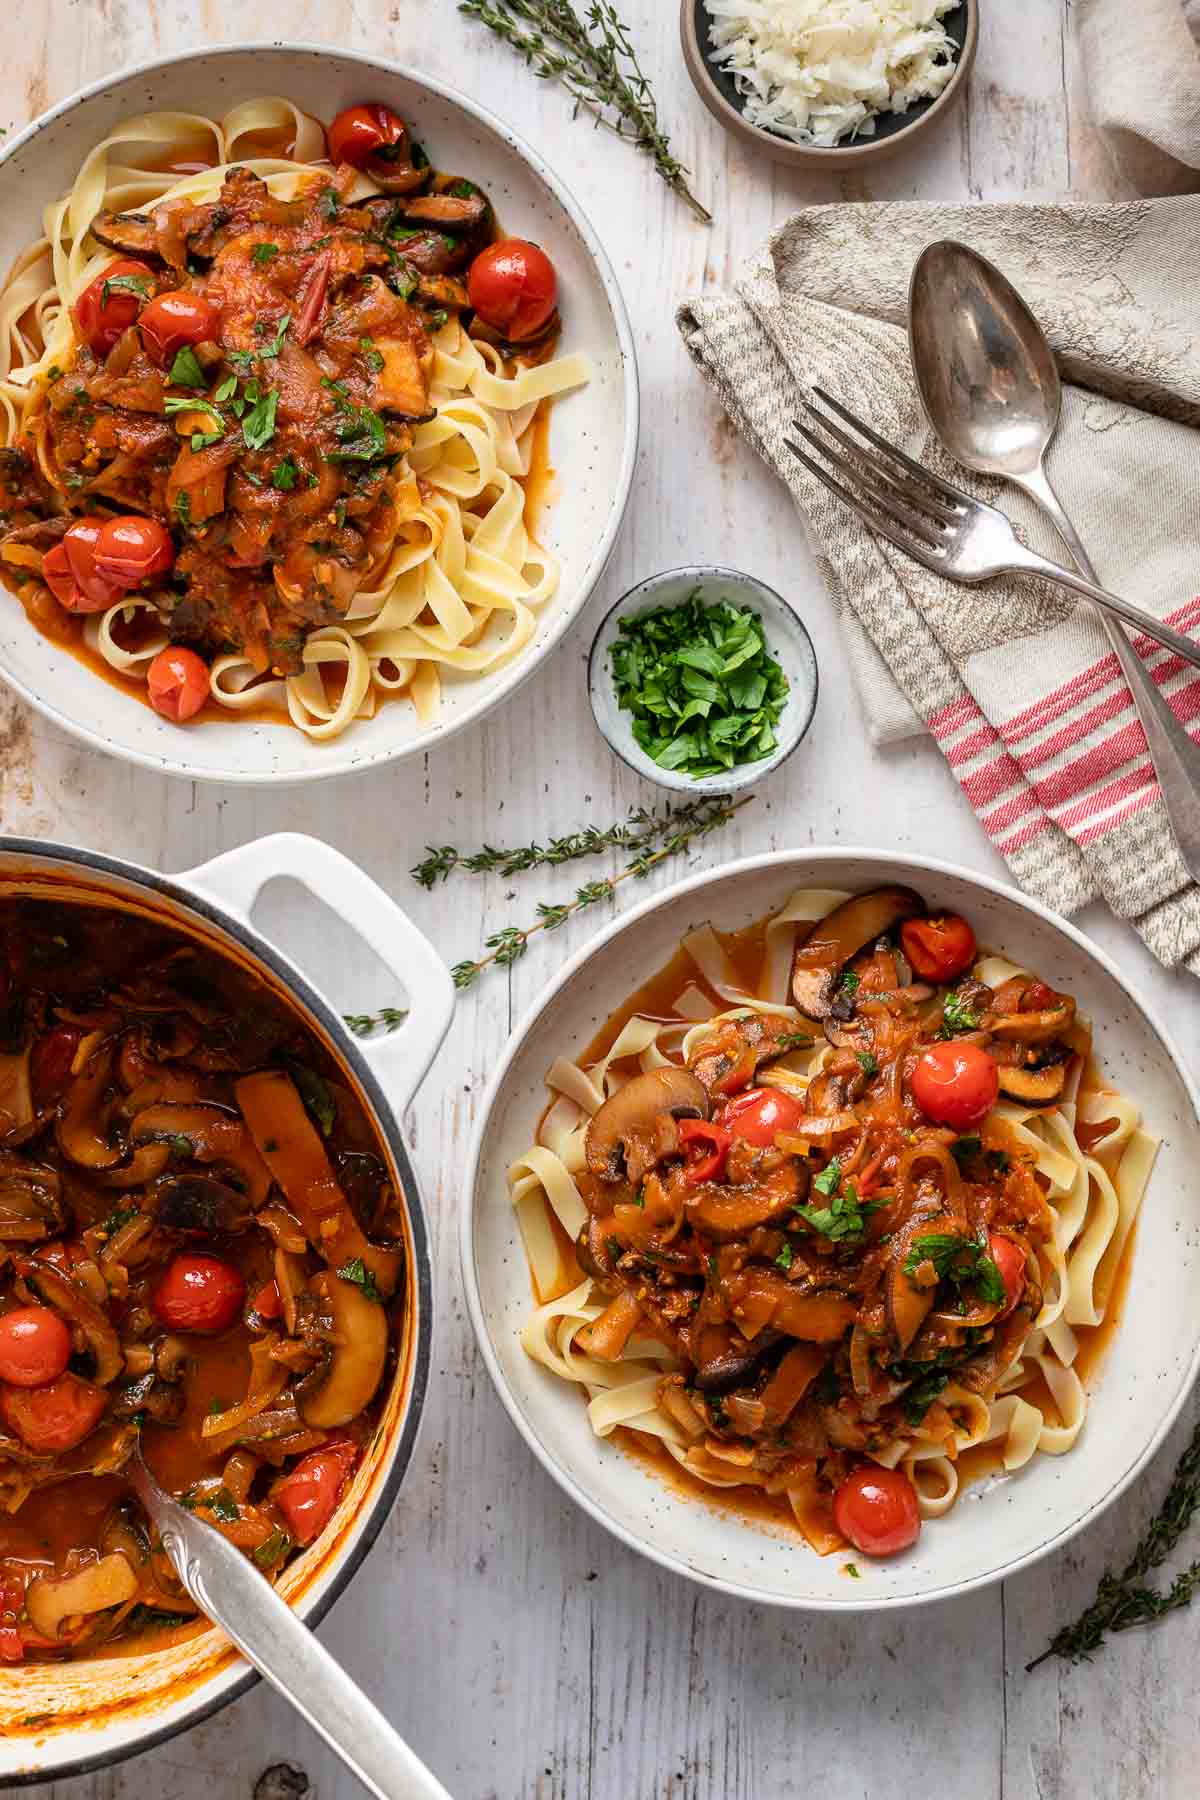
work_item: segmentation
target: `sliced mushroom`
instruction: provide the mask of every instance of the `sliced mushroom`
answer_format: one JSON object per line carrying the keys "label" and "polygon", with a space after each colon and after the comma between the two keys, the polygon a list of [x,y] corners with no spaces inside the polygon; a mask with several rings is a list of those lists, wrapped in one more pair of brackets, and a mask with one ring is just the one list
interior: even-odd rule
{"label": "sliced mushroom", "polygon": [[87,1342],[95,1362],[94,1382],[101,1387],[109,1385],[123,1370],[124,1358],[117,1332],[105,1313],[68,1277],[52,1264],[37,1257],[17,1256],[13,1259],[16,1271],[39,1295],[44,1301],[80,1331]]}
{"label": "sliced mushroom", "polygon": [[296,1388],[297,1407],[306,1425],[327,1429],[347,1424],[371,1401],[382,1377],[388,1344],[387,1316],[381,1303],[368,1299],[359,1286],[325,1269],[312,1276],[309,1286],[331,1321],[331,1340],[326,1357]]}
{"label": "sliced mushroom", "polygon": [[190,1142],[192,1155],[199,1163],[224,1166],[235,1172],[244,1185],[247,1204],[254,1210],[265,1201],[271,1185],[271,1175],[255,1145],[244,1121],[232,1110],[214,1103],[182,1104],[159,1103],[138,1111],[129,1130],[134,1143],[164,1143],[177,1146],[183,1138]]}
{"label": "sliced mushroom", "polygon": [[582,1271],[597,1280],[606,1280],[615,1273],[615,1263],[604,1234],[603,1221],[592,1214],[578,1235],[575,1246],[576,1259]]}
{"label": "sliced mushroom", "polygon": [[95,1173],[94,1178],[98,1185],[106,1188],[119,1190],[142,1186],[161,1174],[171,1159],[171,1148],[165,1144],[149,1143],[138,1146],[130,1162],[122,1167]]}
{"label": "sliced mushroom", "polygon": [[904,1352],[913,1341],[932,1308],[938,1285],[936,1278],[927,1286],[919,1285],[905,1270],[904,1266],[916,1238],[935,1235],[962,1236],[965,1244],[968,1240],[960,1220],[954,1214],[922,1214],[912,1219],[893,1236],[889,1251],[889,1263],[884,1285],[888,1319],[900,1353]]}
{"label": "sliced mushroom", "polygon": [[70,1617],[93,1614],[128,1602],[137,1595],[138,1579],[124,1554],[114,1552],[68,1575],[36,1577],[25,1590],[25,1604],[31,1623],[40,1634],[52,1640],[57,1639],[63,1621]]}
{"label": "sliced mushroom", "polygon": [[780,1333],[770,1330],[761,1331],[752,1343],[728,1326],[708,1326],[702,1332],[697,1349],[697,1358],[694,1385],[703,1393],[717,1395],[728,1393],[750,1381],[767,1353],[780,1339]]}
{"label": "sliced mushroom", "polygon": [[1063,1091],[1066,1079],[1066,1063],[1059,1062],[1040,1069],[1031,1069],[1002,1066],[998,1068],[999,1087],[1002,1093],[1031,1105],[1047,1105],[1058,1099]]}
{"label": "sliced mushroom", "polygon": [[146,213],[116,213],[105,210],[98,213],[89,226],[90,234],[100,245],[141,261],[162,265],[165,261],[152,216]]}
{"label": "sliced mushroom", "polygon": [[110,1043],[99,1049],[82,1072],[75,1077],[68,1093],[64,1109],[57,1122],[56,1133],[60,1149],[69,1160],[88,1169],[111,1169],[122,1161],[122,1150],[110,1143],[102,1126],[103,1101],[113,1062],[114,1048]]}
{"label": "sliced mushroom", "polygon": [[36,1163],[10,1152],[0,1151],[0,1241],[38,1241],[60,1231],[66,1223],[67,1215],[62,1199],[60,1175],[53,1168]]}
{"label": "sliced mushroom", "polygon": [[791,987],[794,1003],[806,1017],[824,1020],[830,1014],[839,976],[846,963],[866,946],[890,932],[900,921],[925,912],[925,903],[914,891],[900,887],[881,887],[852,897],[815,925],[803,943],[798,943],[793,960]]}
{"label": "sliced mushroom", "polygon": [[709,1097],[702,1083],[688,1070],[669,1066],[636,1076],[600,1107],[588,1125],[585,1141],[586,1164],[591,1173],[606,1180],[637,1179],[634,1170],[645,1173],[647,1145],[654,1142],[656,1121],[665,1113],[675,1119],[686,1117],[706,1119],[709,1115]]}
{"label": "sliced mushroom", "polygon": [[177,1423],[184,1409],[185,1397],[182,1387],[160,1381],[152,1370],[123,1384],[115,1398],[111,1410],[111,1416],[116,1419],[148,1418],[159,1424],[168,1425]]}
{"label": "sliced mushroom", "polygon": [[23,1132],[33,1123],[35,1117],[30,1080],[30,1051],[27,1047],[19,1053],[0,1055],[0,1136],[11,1137]]}
{"label": "sliced mushroom", "polygon": [[442,230],[474,231],[486,220],[489,209],[486,197],[477,192],[461,196],[443,192],[401,197],[394,204],[394,215],[412,225],[430,225]]}
{"label": "sliced mushroom", "polygon": [[1072,1025],[1076,1009],[1074,998],[1065,997],[1059,1006],[1046,1010],[1007,1014],[998,1017],[988,1026],[996,1039],[1030,1044],[1046,1043],[1062,1036]]}
{"label": "sliced mushroom", "polygon": [[163,1178],[157,1182],[152,1192],[153,1207],[158,1224],[171,1230],[207,1235],[236,1232],[245,1228],[252,1216],[247,1196],[215,1178],[197,1174],[182,1174]]}

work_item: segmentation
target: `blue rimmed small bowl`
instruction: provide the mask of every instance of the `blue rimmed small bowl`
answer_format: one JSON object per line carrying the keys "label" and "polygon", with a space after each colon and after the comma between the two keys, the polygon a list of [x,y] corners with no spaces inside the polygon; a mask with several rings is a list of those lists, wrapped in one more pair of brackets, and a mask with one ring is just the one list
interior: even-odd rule
{"label": "blue rimmed small bowl", "polygon": [[[735,793],[759,782],[781,765],[805,737],[814,716],[818,693],[818,667],[812,640],[797,612],[774,590],[750,574],[713,564],[680,567],[650,576],[628,591],[606,614],[595,635],[589,657],[588,684],[591,706],[598,728],[614,753],[639,775],[667,790],[698,795]],[[699,779],[658,765],[638,744],[632,730],[632,715],[618,705],[611,665],[611,649],[619,637],[622,620],[660,609],[681,606],[697,591],[703,604],[712,605],[724,599],[761,617],[767,650],[781,666],[789,684],[789,693],[776,728],[777,747],[770,755]]]}

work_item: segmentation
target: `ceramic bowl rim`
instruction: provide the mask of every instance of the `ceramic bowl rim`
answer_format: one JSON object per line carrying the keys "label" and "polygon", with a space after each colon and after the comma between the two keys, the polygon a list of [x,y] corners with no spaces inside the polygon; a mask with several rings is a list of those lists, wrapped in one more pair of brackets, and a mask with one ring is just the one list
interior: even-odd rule
{"label": "ceramic bowl rim", "polygon": [[265,53],[343,59],[423,88],[439,100],[457,108],[506,143],[562,207],[594,267],[611,312],[620,361],[625,420],[620,465],[606,523],[570,604],[559,603],[543,640],[504,670],[495,691],[474,701],[458,716],[404,742],[357,754],[345,748],[320,767],[273,771],[196,769],[180,756],[161,755],[144,749],[116,745],[98,729],[57,708],[52,699],[3,667],[0,678],[43,717],[85,745],[127,763],[177,778],[232,785],[281,787],[359,774],[428,753],[508,703],[559,646],[570,627],[578,621],[608,566],[627,512],[636,465],[640,425],[640,385],[635,340],[621,287],[606,251],[580,202],[538,151],[496,113],[453,86],[400,61],[366,51],[302,39],[236,39],[144,59],[88,83],[44,111],[0,146],[0,183],[5,166],[15,154],[82,104],[122,85],[189,63],[205,64],[228,56]]}
{"label": "ceramic bowl rim", "polygon": [[[815,718],[820,689],[820,667],[812,637],[802,616],[776,589],[756,575],[720,563],[684,564],[649,575],[633,585],[604,612],[593,634],[588,654],[587,683],[589,702],[596,727],[612,752],[636,775],[668,791],[701,797],[739,792],[770,776],[788,760],[806,738]],[[803,641],[812,664],[812,691],[807,709],[793,737],[771,755],[753,763],[738,765],[726,772],[695,781],[669,770],[657,770],[647,757],[644,764],[631,758],[628,744],[606,725],[597,706],[597,686],[609,676],[599,665],[601,640],[614,616],[625,607],[637,607],[643,598],[649,601],[661,585],[681,577],[696,582],[713,578],[743,588],[745,603],[753,605],[752,593],[763,594],[786,616]]]}
{"label": "ceramic bowl rim", "polygon": [[795,1611],[850,1615],[922,1607],[983,1589],[1037,1563],[1068,1542],[1119,1498],[1144,1470],[1166,1438],[1200,1375],[1200,1331],[1190,1360],[1165,1411],[1138,1456],[1088,1512],[1057,1529],[1041,1543],[999,1566],[916,1595],[876,1597],[854,1593],[843,1599],[774,1593],[696,1568],[683,1558],[640,1537],[602,1507],[542,1442],[509,1389],[485,1320],[475,1261],[473,1236],[476,1211],[487,1200],[479,1188],[484,1149],[494,1111],[510,1072],[543,1014],[601,950],[653,913],[678,905],[697,890],[756,872],[767,874],[800,864],[815,875],[827,864],[860,862],[867,871],[899,866],[935,877],[957,879],[1020,908],[1060,933],[1118,985],[1161,1045],[1199,1123],[1200,1091],[1175,1041],[1109,953],[1084,935],[1071,921],[1008,884],[949,861],[900,851],[853,845],[828,845],[762,853],[699,871],[657,895],[651,895],[612,922],[576,951],[523,1015],[510,1036],[488,1085],[473,1131],[461,1193],[458,1238],[461,1276],[476,1341],[499,1399],[524,1441],[559,1488],[597,1523],[632,1550],[676,1574],[736,1598]]}

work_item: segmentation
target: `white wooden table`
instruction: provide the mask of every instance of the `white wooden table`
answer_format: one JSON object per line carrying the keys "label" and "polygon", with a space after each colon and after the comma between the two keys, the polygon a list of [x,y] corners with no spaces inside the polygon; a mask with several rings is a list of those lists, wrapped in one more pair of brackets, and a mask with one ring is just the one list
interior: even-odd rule
{"label": "white wooden table", "polygon": [[[519,1441],[482,1371],[459,1293],[454,1217],[471,1114],[504,1037],[564,953],[595,929],[596,915],[541,941],[509,976],[494,973],[460,1003],[449,1041],[408,1122],[433,1215],[439,1303],[432,1385],[417,1460],[380,1541],[321,1634],[460,1800],[762,1800],[813,1793],[825,1800],[958,1794],[1044,1800],[1182,1796],[1200,1791],[1200,1726],[1192,1671],[1200,1650],[1200,1605],[1153,1632],[1123,1636],[1092,1667],[1022,1666],[1089,1597],[1103,1568],[1126,1557],[1191,1427],[1191,1411],[1143,1482],[1064,1555],[961,1603],[861,1621],[808,1618],[727,1601],[634,1557],[569,1505]],[[610,757],[587,715],[582,662],[598,612],[638,577],[682,561],[733,561],[789,592],[804,609],[821,660],[822,701],[807,745],[703,854],[710,861],[795,843],[861,843],[936,854],[1003,875],[932,743],[880,757],[866,747],[832,616],[782,493],[732,434],[691,369],[672,322],[678,296],[729,277],[772,226],[799,204],[845,198],[1116,198],[1119,192],[1085,114],[1065,0],[983,0],[982,44],[969,98],[939,136],[862,180],[782,176],[726,141],[692,93],[678,52],[676,0],[622,0],[675,144],[716,216],[705,231],[632,150],[570,119],[567,102],[441,0],[19,0],[9,5],[0,68],[0,122],[11,129],[109,69],[206,42],[285,36],[366,48],[453,83],[512,120],[557,168],[587,208],[626,287],[641,363],[645,422],[634,498],[612,568],[584,618],[511,711],[458,738],[432,759],[308,793],[187,787],[88,753],[0,694],[1,828],[103,848],[174,872],[270,830],[309,830],[342,848],[399,897],[451,961],[475,953],[485,932],[572,888],[571,869],[550,880],[465,880],[426,896],[407,876],[426,842],[515,842],[617,817],[654,796]],[[301,1766],[321,1800],[352,1800],[360,1791],[285,1705],[260,1688],[204,1725],[135,1762],[36,1794],[90,1800],[240,1800],[277,1760]],[[284,885],[260,907],[259,918],[350,1011],[392,1000],[356,947],[330,938],[321,913]],[[1162,973],[1130,934],[1095,908],[1082,921],[1166,1012],[1191,1053],[1200,1049],[1194,987]]]}

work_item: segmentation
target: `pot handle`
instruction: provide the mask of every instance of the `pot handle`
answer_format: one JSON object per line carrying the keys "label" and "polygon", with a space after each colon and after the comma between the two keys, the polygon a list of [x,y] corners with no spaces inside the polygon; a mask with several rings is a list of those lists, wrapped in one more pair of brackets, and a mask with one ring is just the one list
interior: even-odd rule
{"label": "pot handle", "polygon": [[454,989],[449,972],[431,944],[383,889],[343,854],[320,840],[296,833],[279,833],[242,845],[180,875],[178,879],[249,925],[252,908],[265,883],[282,875],[298,881],[357,931],[395,976],[407,995],[408,1009],[404,1022],[389,1034],[355,1040],[362,1052],[373,1064],[398,1112],[413,1099],[448,1030],[454,1006]]}

